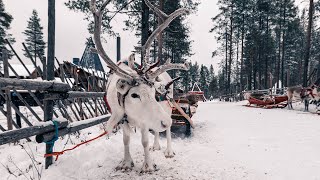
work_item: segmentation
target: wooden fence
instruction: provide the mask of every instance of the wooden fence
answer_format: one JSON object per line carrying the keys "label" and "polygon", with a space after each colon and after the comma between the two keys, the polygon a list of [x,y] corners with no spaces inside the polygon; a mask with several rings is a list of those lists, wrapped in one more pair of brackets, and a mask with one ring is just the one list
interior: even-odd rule
{"label": "wooden fence", "polygon": [[[105,122],[109,119],[110,115],[109,116],[106,104],[104,100],[106,84],[107,74],[93,70],[84,69],[78,66],[69,63],[61,63],[55,57],[54,69],[55,79],[51,81],[46,81],[46,71],[51,67],[47,67],[47,63],[45,58],[39,57],[41,63],[39,64],[35,61],[24,44],[22,44],[30,58],[22,60],[8,41],[7,42],[13,55],[19,61],[19,65],[22,69],[13,68],[17,65],[11,63],[8,57],[9,53],[5,50],[2,51],[2,56],[0,57],[3,62],[3,71],[0,71],[0,110],[2,114],[0,117],[0,145],[15,142],[21,139],[26,139],[30,142],[30,137],[37,136],[37,142],[45,142],[52,139],[57,127],[59,130],[59,136],[61,136]],[[46,159],[46,169],[52,162],[52,156]],[[25,107],[24,109],[32,115],[28,116],[19,107]],[[53,119],[47,119],[46,117],[51,113],[53,114]],[[30,65],[26,65],[27,61],[33,65],[32,71]],[[53,103],[52,109],[47,103]],[[79,70],[86,72],[79,75]],[[57,122],[57,126],[51,120]],[[47,144],[47,154],[49,148]],[[25,74],[21,74],[22,70]]]}

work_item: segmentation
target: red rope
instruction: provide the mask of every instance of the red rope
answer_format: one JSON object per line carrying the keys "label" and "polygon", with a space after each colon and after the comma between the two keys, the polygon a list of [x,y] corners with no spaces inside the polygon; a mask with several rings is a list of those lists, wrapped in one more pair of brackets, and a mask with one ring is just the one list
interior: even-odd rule
{"label": "red rope", "polygon": [[105,132],[100,135],[92,139],[88,140],[84,142],[82,142],[78,144],[72,148],[63,150],[64,151],[57,152],[53,152],[49,154],[45,154],[44,157],[47,157],[56,156],[55,162],[56,161],[57,161],[59,156],[65,153],[65,152],[73,150],[80,146],[84,144],[86,144],[99,138],[102,137],[108,133],[106,132]]}

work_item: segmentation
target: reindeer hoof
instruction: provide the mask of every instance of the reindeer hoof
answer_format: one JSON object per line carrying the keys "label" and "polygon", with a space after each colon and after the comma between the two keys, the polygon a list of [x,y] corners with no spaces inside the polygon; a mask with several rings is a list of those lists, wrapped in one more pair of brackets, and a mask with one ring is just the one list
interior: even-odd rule
{"label": "reindeer hoof", "polygon": [[161,148],[159,144],[157,145],[153,145],[150,149],[150,150],[155,151],[161,150]]}
{"label": "reindeer hoof", "polygon": [[134,164],[132,160],[124,160],[122,161],[121,161],[119,165],[116,167],[116,171],[131,171],[134,166]]}
{"label": "reindeer hoof", "polygon": [[156,164],[150,165],[152,164],[148,163],[144,162],[142,168],[140,172],[140,174],[151,173],[155,171],[156,171],[160,170],[158,169]]}
{"label": "reindeer hoof", "polygon": [[166,151],[164,153],[166,158],[173,158],[175,154],[172,149],[166,149]]}

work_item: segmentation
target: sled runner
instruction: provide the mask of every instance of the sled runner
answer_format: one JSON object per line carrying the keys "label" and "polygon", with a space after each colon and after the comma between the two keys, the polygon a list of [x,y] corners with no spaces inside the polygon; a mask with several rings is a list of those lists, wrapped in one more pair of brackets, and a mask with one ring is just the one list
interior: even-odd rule
{"label": "sled runner", "polygon": [[286,95],[264,95],[260,96],[250,96],[248,100],[250,102],[245,106],[252,107],[269,108],[283,108],[287,106],[287,102],[288,98]]}

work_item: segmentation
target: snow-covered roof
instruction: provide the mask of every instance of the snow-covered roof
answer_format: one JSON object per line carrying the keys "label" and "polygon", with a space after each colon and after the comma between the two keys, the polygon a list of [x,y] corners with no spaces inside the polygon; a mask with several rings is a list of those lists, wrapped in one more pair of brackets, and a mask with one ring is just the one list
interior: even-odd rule
{"label": "snow-covered roof", "polygon": [[[96,70],[92,68],[87,68],[80,66],[68,61],[63,61],[66,63],[68,63],[73,66],[77,67],[90,74],[93,74],[94,73],[96,77],[105,78],[103,75],[105,74],[105,72],[97,70]],[[107,68],[108,69],[104,68],[104,69],[108,71],[105,71],[107,72],[110,70]]]}
{"label": "snow-covered roof", "polygon": [[[20,64],[10,64],[16,73],[21,77],[28,77],[30,76],[27,70],[26,70],[24,66]],[[29,71],[31,73],[32,73],[37,69],[32,65],[26,65],[26,67]],[[10,67],[9,70],[9,76],[11,77],[15,77],[15,75],[11,69]],[[4,69],[2,67],[1,69],[1,73],[4,73]]]}

